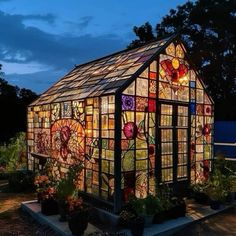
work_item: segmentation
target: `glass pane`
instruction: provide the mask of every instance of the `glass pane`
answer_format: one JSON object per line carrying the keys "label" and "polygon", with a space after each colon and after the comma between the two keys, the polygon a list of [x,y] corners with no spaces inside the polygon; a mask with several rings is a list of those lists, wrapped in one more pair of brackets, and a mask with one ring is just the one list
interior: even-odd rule
{"label": "glass pane", "polygon": [[162,181],[164,182],[168,182],[173,181],[173,172],[172,168],[167,168],[169,169],[162,169]]}

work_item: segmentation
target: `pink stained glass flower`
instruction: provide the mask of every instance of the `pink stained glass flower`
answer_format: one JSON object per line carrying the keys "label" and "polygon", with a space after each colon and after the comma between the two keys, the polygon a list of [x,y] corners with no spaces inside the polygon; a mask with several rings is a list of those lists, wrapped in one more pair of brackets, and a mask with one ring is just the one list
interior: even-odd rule
{"label": "pink stained glass flower", "polygon": [[138,133],[138,129],[137,125],[133,122],[128,122],[124,124],[123,130],[124,134],[127,139],[132,139],[136,138]]}

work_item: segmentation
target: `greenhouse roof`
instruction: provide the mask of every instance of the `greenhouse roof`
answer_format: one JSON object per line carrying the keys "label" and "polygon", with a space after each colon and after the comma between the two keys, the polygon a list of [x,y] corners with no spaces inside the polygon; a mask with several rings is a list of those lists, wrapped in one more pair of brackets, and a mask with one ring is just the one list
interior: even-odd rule
{"label": "greenhouse roof", "polygon": [[116,91],[127,83],[127,81],[131,79],[134,74],[140,73],[145,69],[147,64],[155,58],[176,36],[176,35],[157,41],[152,42],[143,46],[134,49],[122,51],[96,60],[77,66],[45,92],[35,101],[30,105],[32,106],[74,100],[78,100],[90,97],[112,94],[116,93]]}

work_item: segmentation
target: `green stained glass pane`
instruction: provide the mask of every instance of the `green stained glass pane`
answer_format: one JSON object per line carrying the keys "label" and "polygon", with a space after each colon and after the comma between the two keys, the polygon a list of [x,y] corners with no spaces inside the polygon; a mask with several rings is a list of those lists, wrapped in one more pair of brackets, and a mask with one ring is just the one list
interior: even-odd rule
{"label": "green stained glass pane", "polygon": [[134,155],[134,151],[127,151],[122,152],[122,161],[121,159],[122,167],[122,171],[129,171],[134,170],[134,160],[135,162]]}
{"label": "green stained glass pane", "polygon": [[148,157],[148,153],[147,149],[142,149],[144,150],[136,150],[136,158],[137,160],[142,159],[146,159]]}
{"label": "green stained glass pane", "polygon": [[148,167],[148,161],[146,160],[137,160],[136,163],[136,170],[146,170]]}

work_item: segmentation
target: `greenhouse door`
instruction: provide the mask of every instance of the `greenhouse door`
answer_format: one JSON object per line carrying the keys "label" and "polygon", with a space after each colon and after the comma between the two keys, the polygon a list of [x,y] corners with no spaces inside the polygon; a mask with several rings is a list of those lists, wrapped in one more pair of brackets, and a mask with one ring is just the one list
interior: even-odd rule
{"label": "greenhouse door", "polygon": [[159,143],[159,162],[160,166],[159,177],[160,183],[167,183],[173,186],[174,190],[178,191],[186,187],[189,182],[189,154],[188,156],[189,148],[189,132],[188,105],[179,104],[161,103],[159,109],[160,113],[159,118],[159,133],[158,137]]}

